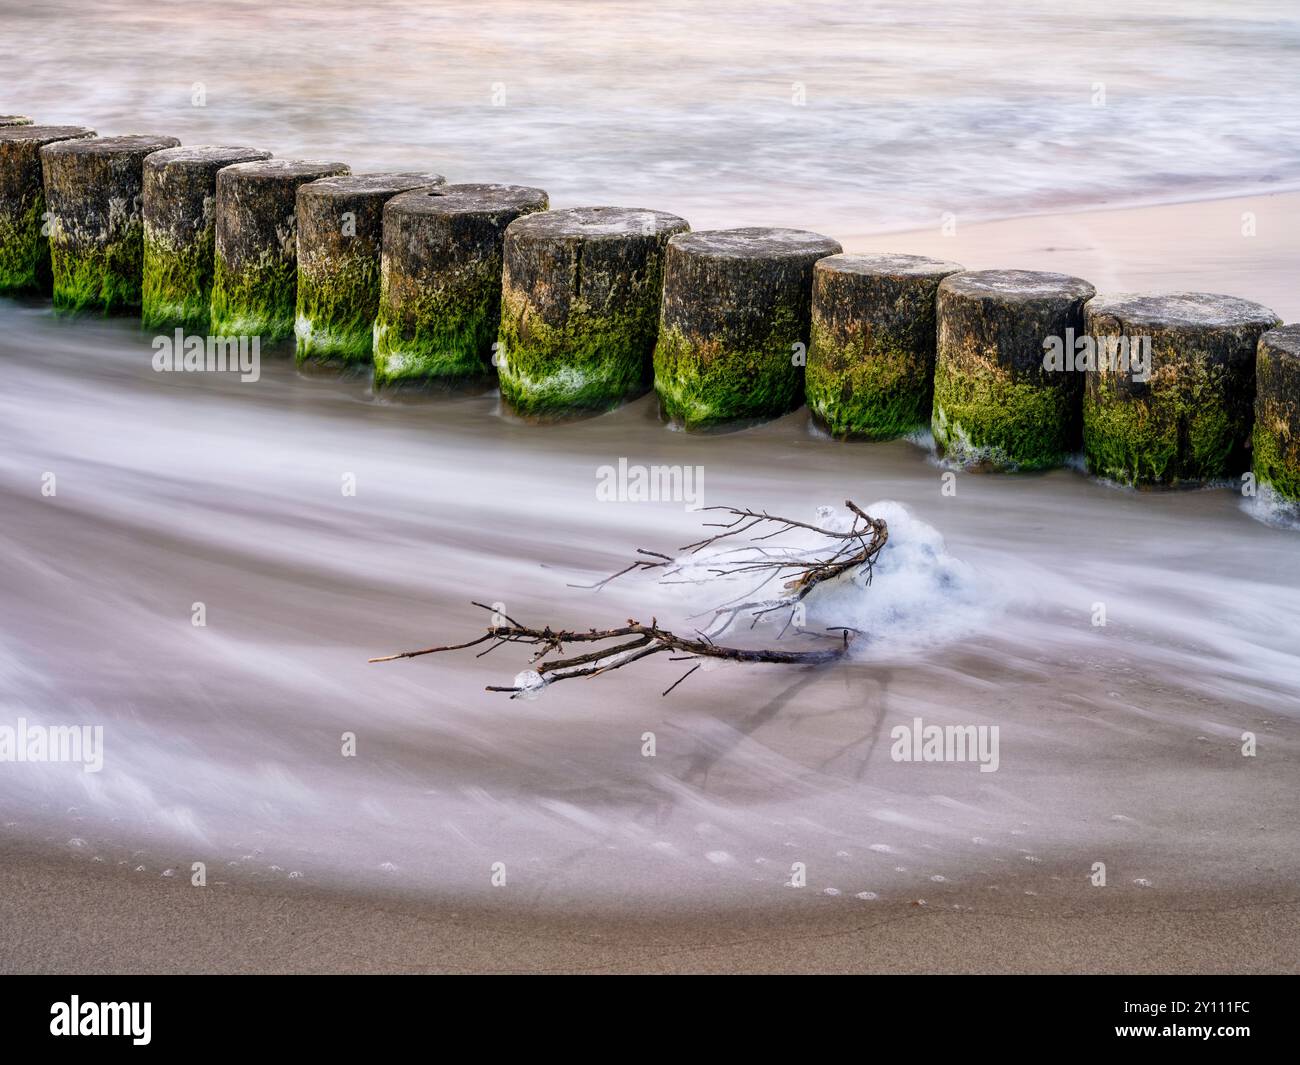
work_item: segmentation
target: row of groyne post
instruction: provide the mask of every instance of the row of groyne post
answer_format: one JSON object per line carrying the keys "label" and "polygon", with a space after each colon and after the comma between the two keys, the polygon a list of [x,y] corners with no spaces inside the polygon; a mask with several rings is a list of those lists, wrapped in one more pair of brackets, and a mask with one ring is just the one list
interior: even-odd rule
{"label": "row of groyne post", "polygon": [[140,315],[145,327],[294,341],[298,360],[373,367],[375,388],[496,378],[504,401],[520,414],[542,418],[609,409],[654,389],[665,418],[691,431],[774,418],[805,404],[833,436],[881,441],[931,430],[943,457],[956,465],[1009,471],[1054,468],[1082,451],[1090,473],[1137,487],[1231,482],[1246,475],[1284,503],[1300,503],[1300,326],[1284,326],[1272,310],[1239,298],[1204,293],[1100,295],[1083,279],[1043,271],[967,271],[959,263],[895,254],[845,254],[834,239],[799,230],[754,228],[693,232],[685,219],[654,210],[602,207],[551,210],[545,190],[505,184],[452,184],[433,172],[356,174],[342,161],[281,159],[250,147],[185,147],[163,135],[100,136],[86,127],[41,125],[0,116],[0,292],[47,294],[58,311]]}

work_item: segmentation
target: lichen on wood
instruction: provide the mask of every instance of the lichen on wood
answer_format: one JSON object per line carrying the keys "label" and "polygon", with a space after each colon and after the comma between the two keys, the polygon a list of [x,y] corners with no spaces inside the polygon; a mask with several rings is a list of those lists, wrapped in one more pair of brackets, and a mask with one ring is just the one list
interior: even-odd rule
{"label": "lichen on wood", "polygon": [[1090,473],[1131,486],[1166,486],[1195,485],[1232,478],[1249,467],[1257,350],[1260,335],[1281,322],[1273,312],[1251,301],[1205,293],[1099,296],[1086,306],[1087,333],[1100,348],[1109,337],[1149,343],[1149,371],[1144,373],[1102,365],[1088,372],[1083,405],[1084,450]]}
{"label": "lichen on wood", "polygon": [[325,178],[302,185],[297,191],[298,253],[297,303],[295,321],[296,359],[369,365],[373,354],[374,325],[379,305],[383,215],[384,203],[402,192],[442,185],[446,179],[434,172],[349,175]]}
{"label": "lichen on wood", "polygon": [[225,336],[259,336],[265,344],[293,335],[296,314],[297,254],[296,194],[299,186],[320,178],[350,173],[350,168],[342,162],[271,159],[230,165],[218,171],[214,274],[209,325],[215,334]]}
{"label": "lichen on wood", "polygon": [[1009,470],[1036,470],[1062,465],[1079,446],[1082,373],[1050,371],[1044,367],[1045,340],[1083,332],[1083,305],[1096,291],[1085,280],[1061,274],[1012,270],[966,271],[946,277],[938,287],[936,358],[931,426],[938,449],[948,461],[969,467]]}
{"label": "lichen on wood", "polygon": [[207,330],[214,269],[217,173],[226,166],[270,158],[270,152],[244,147],[214,146],[187,146],[157,151],[144,159],[143,210],[144,238],[141,318],[145,328],[181,327],[198,333]]}
{"label": "lichen on wood", "polygon": [[506,230],[498,369],[502,396],[518,414],[548,416],[578,410],[605,410],[644,393],[651,385],[653,352],[658,331],[664,250],[669,238],[690,228],[684,219],[661,212],[637,209],[598,207],[536,213],[518,219]]}
{"label": "lichen on wood", "polygon": [[1259,487],[1275,493],[1293,509],[1300,507],[1300,325],[1290,325],[1264,333],[1258,343],[1253,439],[1253,468]]}
{"label": "lichen on wood", "polygon": [[403,193],[386,202],[384,216],[379,305],[374,331],[374,379],[377,386],[438,380],[455,381],[488,378],[493,372],[492,362],[499,329],[504,233],[508,225],[523,214],[545,210],[549,202],[543,189],[495,184],[458,184]]}
{"label": "lichen on wood", "polygon": [[813,265],[818,259],[841,252],[840,244],[822,235],[797,230],[752,228],[681,234],[668,240],[660,326],[654,357],[654,384],[664,416],[688,429],[701,429],[729,422],[775,417],[799,407],[804,395],[804,367],[810,331]]}
{"label": "lichen on wood", "polygon": [[95,136],[93,129],[76,126],[38,126],[22,123],[7,124],[0,120],[0,294],[36,293],[47,294],[51,291],[52,275],[40,150],[43,146],[65,140],[83,139]]}
{"label": "lichen on wood", "polygon": [[935,353],[937,288],[942,279],[963,269],[959,264],[916,256],[889,254],[840,254],[819,260],[814,267],[811,331],[805,386],[806,401],[815,418],[834,436],[881,440],[902,436],[928,427],[931,418]]}
{"label": "lichen on wood", "polygon": [[143,164],[149,153],[179,145],[177,138],[143,135],[63,140],[43,146],[40,150],[49,223],[53,303],[56,310],[65,312],[98,311],[105,314],[138,312],[141,306],[143,266]]}

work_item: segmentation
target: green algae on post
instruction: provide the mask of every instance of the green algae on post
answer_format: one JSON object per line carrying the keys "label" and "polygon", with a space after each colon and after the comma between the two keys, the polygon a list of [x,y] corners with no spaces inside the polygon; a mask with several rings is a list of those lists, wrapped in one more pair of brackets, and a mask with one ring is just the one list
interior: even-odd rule
{"label": "green algae on post", "polygon": [[1258,486],[1279,496],[1292,507],[1300,506],[1300,325],[1289,325],[1263,334],[1258,342],[1253,441],[1253,468]]}
{"label": "green algae on post", "polygon": [[665,417],[691,430],[733,421],[775,417],[797,408],[804,397],[803,371],[809,337],[813,263],[843,250],[836,241],[815,233],[786,229],[749,228],[680,234],[670,239],[667,246],[660,328],[654,356],[654,384]]}
{"label": "green algae on post", "polygon": [[1081,373],[1048,370],[1044,364],[1045,346],[1083,332],[1083,304],[1094,295],[1093,286],[1078,278],[1060,274],[1011,270],[962,272],[945,278],[938,287],[936,363],[931,427],[939,450],[950,460],[963,465],[1009,470],[1033,470],[1061,465],[1078,447]]}
{"label": "green algae on post", "polygon": [[573,410],[604,410],[643,393],[650,387],[660,307],[664,250],[669,237],[689,230],[688,222],[674,215],[642,209],[595,207],[536,213],[518,219],[506,229],[498,368],[502,396],[517,413],[541,417]]}
{"label": "green algae on post", "polygon": [[273,343],[293,334],[296,309],[297,260],[296,194],[299,186],[318,179],[350,173],[348,165],[333,161],[268,159],[230,165],[218,171],[213,285],[210,306],[210,329],[219,336],[259,336],[264,343]]}
{"label": "green algae on post", "polygon": [[51,288],[50,246],[45,230],[46,201],[44,193],[40,149],[45,145],[65,140],[87,138],[96,135],[92,129],[75,126],[40,126],[13,124],[0,128],[0,294],[33,293],[48,294]]}
{"label": "green algae on post", "polygon": [[395,195],[410,190],[442,185],[446,180],[436,173],[384,173],[323,178],[301,186],[297,191],[298,269],[295,332],[297,361],[320,360],[369,363],[372,359],[374,326],[379,299],[384,204]]}
{"label": "green algae on post", "polygon": [[53,302],[56,310],[74,312],[93,310],[106,314],[135,312],[140,309],[143,265],[142,189],[144,159],[152,152],[179,145],[177,138],[145,135],[60,140],[40,148],[46,204],[50,217],[49,234],[53,283]]}
{"label": "green algae on post", "polygon": [[200,332],[207,329],[214,260],[217,172],[227,165],[270,158],[271,153],[247,147],[198,146],[171,148],[153,153],[145,159],[143,197],[144,249],[141,316],[144,328],[178,326]]}
{"label": "green algae on post", "polygon": [[937,289],[942,279],[963,269],[959,264],[924,257],[887,254],[837,254],[817,261],[814,268],[810,343],[805,378],[805,399],[815,418],[835,436],[882,440],[905,435],[929,426],[934,376]]}
{"label": "green algae on post", "polygon": [[[1200,484],[1230,478],[1248,469],[1258,341],[1262,333],[1281,323],[1274,312],[1258,304],[1238,298],[1204,293],[1098,296],[1085,307],[1087,332],[1098,354],[1096,367],[1089,367],[1083,405],[1083,445],[1090,473],[1133,486]],[[1142,350],[1142,358],[1124,366],[1110,352]]]}
{"label": "green algae on post", "polygon": [[504,231],[516,218],[548,207],[547,193],[537,188],[492,184],[459,184],[403,193],[389,200],[384,209],[379,311],[374,328],[374,379],[377,386],[434,379],[460,380],[484,378],[491,374],[500,316]]}

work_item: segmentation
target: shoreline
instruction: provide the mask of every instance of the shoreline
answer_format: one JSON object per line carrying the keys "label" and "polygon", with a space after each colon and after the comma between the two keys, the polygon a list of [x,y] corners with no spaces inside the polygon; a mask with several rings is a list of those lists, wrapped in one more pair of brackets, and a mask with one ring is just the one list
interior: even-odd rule
{"label": "shoreline", "polygon": [[643,909],[617,916],[584,910],[536,912],[527,901],[491,906],[476,902],[441,902],[309,887],[289,892],[258,886],[192,888],[184,878],[165,881],[4,844],[0,851],[0,970],[9,973],[657,973],[1300,973],[1300,897],[1282,890],[1253,889],[1213,893],[1153,894],[1141,905],[1100,888],[1089,903],[1050,907],[1026,898],[1000,898],[991,909],[955,909],[912,901],[857,903],[817,896],[795,906],[751,907],[741,911]]}
{"label": "shoreline", "polygon": [[[1208,190],[1203,194],[1178,195],[1171,192],[1167,194],[1158,193],[1113,201],[1062,200],[1018,212],[978,214],[968,220],[967,225],[994,225],[1052,217],[1062,217],[1085,214],[1133,212],[1228,201],[1270,199],[1300,194],[1300,184],[1292,185],[1280,182],[1268,189],[1246,188]],[[860,231],[863,236],[926,232],[913,223]]]}

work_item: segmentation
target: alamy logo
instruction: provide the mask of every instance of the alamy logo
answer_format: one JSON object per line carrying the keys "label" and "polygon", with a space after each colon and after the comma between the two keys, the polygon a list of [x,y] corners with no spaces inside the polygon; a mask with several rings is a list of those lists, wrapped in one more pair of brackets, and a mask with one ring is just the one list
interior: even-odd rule
{"label": "alamy logo", "polygon": [[704,471],[702,466],[630,465],[626,458],[619,458],[617,466],[605,465],[597,468],[596,500],[600,502],[678,502],[686,504],[687,511],[702,508]]}
{"label": "alamy logo", "polygon": [[891,758],[897,762],[979,762],[979,772],[995,772],[999,766],[999,726],[951,725],[925,725],[919,716],[909,725],[899,725],[891,729]]}
{"label": "alamy logo", "polygon": [[260,336],[242,336],[236,337],[187,335],[178,327],[172,336],[156,336],[152,343],[155,353],[152,359],[153,369],[157,372],[239,372],[242,382],[256,382],[260,377]]}
{"label": "alamy logo", "polygon": [[1114,372],[1131,372],[1132,381],[1146,382],[1150,377],[1152,344],[1150,336],[1112,336],[1094,337],[1088,334],[1077,337],[1073,328],[1066,328],[1064,337],[1049,336],[1043,340],[1043,369],[1050,372],[1081,372],[1103,370]]}
{"label": "alamy logo", "polygon": [[29,724],[25,718],[19,717],[16,726],[0,725],[0,762],[64,762],[81,763],[85,773],[99,772],[103,765],[103,726],[42,726]]}
{"label": "alamy logo", "polygon": [[73,995],[69,1002],[54,1002],[51,1007],[50,1034],[56,1036],[131,1036],[134,1045],[148,1045],[151,1040],[151,1003],[99,1002],[81,1002],[79,996]]}

